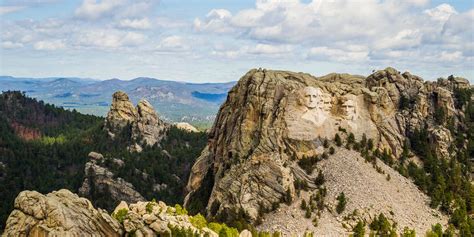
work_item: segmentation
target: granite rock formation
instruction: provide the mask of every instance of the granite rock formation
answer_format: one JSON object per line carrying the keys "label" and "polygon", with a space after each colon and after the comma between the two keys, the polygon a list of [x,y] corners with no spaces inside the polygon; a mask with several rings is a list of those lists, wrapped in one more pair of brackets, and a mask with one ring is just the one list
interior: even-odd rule
{"label": "granite rock formation", "polygon": [[[79,195],[86,197],[94,196],[92,192],[100,193],[102,195],[108,195],[109,198],[117,203],[121,201],[132,202],[144,201],[145,199],[140,193],[136,191],[133,185],[119,177],[115,178],[113,173],[109,170],[101,165],[104,160],[103,154],[92,152],[89,155],[90,160],[85,165],[85,178],[79,190]],[[124,162],[117,159],[116,163]]]}
{"label": "granite rock formation", "polygon": [[44,195],[34,191],[24,191],[19,194],[15,200],[14,209],[7,220],[6,227],[2,236],[95,236],[121,236],[124,232],[119,222],[111,217],[103,210],[94,208],[89,200],[80,197],[67,190],[64,189]]}
{"label": "granite rock formation", "polygon": [[[443,121],[437,121],[435,114],[441,109],[457,123],[457,118],[462,115],[454,106],[452,89],[466,86],[466,80],[443,79],[436,82],[424,81],[419,77],[406,72],[401,73],[391,67],[375,72],[367,77],[345,74],[331,74],[317,78],[305,73],[253,69],[243,76],[231,90],[226,101],[221,107],[213,127],[209,133],[208,145],[193,166],[187,187],[188,194],[185,200],[185,205],[190,208],[197,199],[202,199],[207,215],[212,217],[221,216],[231,219],[241,212],[245,212],[249,220],[256,220],[261,210],[271,210],[274,203],[279,203],[289,194],[294,197],[295,191],[294,182],[299,171],[294,168],[296,161],[302,158],[322,154],[324,139],[332,140],[339,131],[345,131],[354,134],[356,140],[360,140],[364,135],[373,140],[376,148],[387,151],[396,158],[401,154],[408,135],[417,129],[428,127],[433,133],[433,137],[440,146],[439,153],[446,155],[445,149],[450,140],[449,130],[438,130],[435,126],[443,126]],[[204,195],[202,190],[212,190],[209,196]]]}
{"label": "granite rock formation", "polygon": [[113,138],[124,131],[124,129],[130,129],[130,140],[134,143],[128,148],[132,151],[141,152],[143,145],[147,145],[152,146],[159,143],[165,136],[169,125],[162,121],[159,117],[151,104],[146,100],[140,100],[135,108],[132,103],[131,103],[127,94],[121,91],[118,91],[113,94],[113,99],[112,104],[106,118],[105,127],[110,137]]}

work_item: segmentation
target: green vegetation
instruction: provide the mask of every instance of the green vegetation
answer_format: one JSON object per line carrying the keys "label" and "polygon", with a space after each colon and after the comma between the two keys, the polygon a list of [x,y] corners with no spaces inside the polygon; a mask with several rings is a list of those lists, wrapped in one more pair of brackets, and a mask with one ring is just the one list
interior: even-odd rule
{"label": "green vegetation", "polygon": [[353,237],[364,237],[365,235],[365,223],[362,221],[358,221],[358,222],[356,226],[354,226],[353,231]]}
{"label": "green vegetation", "polygon": [[372,221],[369,226],[371,230],[375,232],[377,236],[396,236],[396,223],[391,223],[382,213]]}
{"label": "green vegetation", "polygon": [[342,213],[345,209],[346,203],[347,205],[347,200],[344,193],[345,192],[341,192],[338,196],[337,198],[338,202],[337,207],[336,205],[336,210],[338,214]]}
{"label": "green vegetation", "polygon": [[112,214],[112,217],[116,219],[119,223],[123,223],[123,222],[125,219],[128,213],[128,209],[124,208],[119,210],[116,213]]}
{"label": "green vegetation", "polygon": [[[5,166],[5,171],[0,177],[0,196],[2,200],[0,204],[0,229],[4,228],[5,221],[13,208],[13,201],[20,191],[27,190],[35,190],[42,193],[46,193],[64,188],[77,192],[84,179],[84,165],[89,160],[88,153],[92,151],[102,153],[106,159],[102,165],[110,169],[116,176],[120,177],[133,184],[136,189],[147,199],[156,198],[165,202],[170,205],[183,202],[185,181],[188,177],[190,168],[206,144],[207,138],[205,133],[190,133],[171,127],[166,138],[161,142],[161,146],[145,147],[142,153],[131,153],[127,151],[127,147],[130,143],[130,129],[126,128],[111,141],[103,127],[103,118],[66,110],[27,97],[19,92],[6,92],[0,95],[0,153],[0,160]],[[89,198],[95,206],[111,211],[119,203],[110,199],[108,191],[95,186],[90,178],[91,190]],[[153,190],[153,184],[166,184],[168,188],[160,190]],[[124,166],[115,165],[111,158],[124,160]],[[33,139],[31,140],[23,139],[19,135]],[[168,154],[162,153],[165,149]]]}

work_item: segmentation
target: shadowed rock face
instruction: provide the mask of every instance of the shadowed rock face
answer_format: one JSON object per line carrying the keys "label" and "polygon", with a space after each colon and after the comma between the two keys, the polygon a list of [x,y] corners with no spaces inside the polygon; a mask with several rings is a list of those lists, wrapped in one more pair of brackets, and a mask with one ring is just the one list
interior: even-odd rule
{"label": "shadowed rock face", "polygon": [[[456,87],[456,81],[425,82],[420,78],[407,72],[402,74],[391,67],[374,73],[367,78],[348,74],[331,74],[317,78],[305,73],[296,73],[283,71],[253,70],[244,75],[229,93],[227,101],[222,106],[212,129],[209,134],[209,142],[192,169],[187,188],[188,193],[185,205],[189,205],[194,196],[201,187],[208,173],[212,173],[212,193],[207,201],[207,214],[211,216],[236,213],[242,210],[249,215],[250,219],[255,220],[261,208],[269,210],[273,203],[279,202],[287,191],[293,194],[294,169],[291,168],[294,159],[320,154],[323,139],[332,139],[341,127],[354,135],[359,140],[364,135],[374,140],[375,146],[382,150],[386,149],[396,156],[400,154],[407,135],[415,129],[426,125],[431,129],[436,128],[433,117],[435,108],[441,108],[454,117],[460,116],[454,106],[452,93],[450,89]],[[443,136],[435,136],[447,141],[436,141],[446,147],[450,140],[449,131],[443,131]],[[411,102],[408,108],[400,109],[400,100],[402,96]]]}
{"label": "shadowed rock face", "polygon": [[[89,155],[90,161],[85,164],[84,175],[85,173],[85,178],[79,190],[79,195],[87,197],[92,197],[93,195],[92,190],[103,195],[109,195],[109,198],[117,202],[123,201],[128,202],[136,202],[145,200],[143,196],[138,192],[137,192],[132,184],[119,177],[114,177],[114,174],[108,169],[100,165],[104,159],[103,155],[92,151]],[[117,160],[119,163],[121,160]]]}
{"label": "shadowed rock face", "polygon": [[64,189],[44,195],[34,191],[24,191],[19,194],[15,200],[15,208],[10,215],[7,221],[3,236],[120,236],[124,233],[120,224],[103,210],[96,210],[87,199],[81,198],[67,190]]}
{"label": "shadowed rock face", "polygon": [[105,128],[108,132],[109,136],[113,138],[120,133],[129,125],[131,129],[131,139],[136,143],[131,146],[130,149],[138,152],[142,150],[142,145],[148,145],[152,146],[160,142],[163,137],[165,136],[168,125],[161,120],[158,116],[152,105],[146,100],[140,100],[136,108],[133,105],[130,101],[128,95],[124,92],[118,91],[113,94],[113,99],[111,107],[107,115],[105,123]]}

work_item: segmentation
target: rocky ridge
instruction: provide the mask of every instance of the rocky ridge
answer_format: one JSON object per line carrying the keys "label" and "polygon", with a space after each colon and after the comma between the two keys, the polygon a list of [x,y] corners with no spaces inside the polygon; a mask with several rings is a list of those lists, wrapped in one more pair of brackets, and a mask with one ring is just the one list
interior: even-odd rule
{"label": "rocky ridge", "polygon": [[135,142],[130,146],[130,150],[139,152],[143,149],[142,146],[147,145],[152,146],[159,143],[166,135],[169,125],[162,121],[158,116],[152,105],[145,99],[139,101],[136,108],[133,105],[130,101],[128,95],[124,92],[118,91],[113,94],[113,100],[105,121],[105,128],[111,138],[113,138],[122,132],[128,125],[130,130],[130,139]]}
{"label": "rocky ridge", "polygon": [[[325,139],[332,139],[341,130],[354,134],[356,140],[360,140],[364,135],[374,141],[375,148],[387,152],[396,158],[401,154],[408,135],[421,128],[428,127],[434,143],[438,144],[439,155],[449,155],[447,148],[452,140],[452,136],[436,118],[437,111],[442,111],[457,123],[462,115],[455,107],[452,89],[469,86],[465,79],[456,78],[442,79],[436,82],[424,81],[419,77],[406,72],[401,73],[391,67],[375,72],[367,77],[345,74],[331,74],[317,78],[305,73],[253,69],[243,76],[230,92],[227,101],[222,105],[212,129],[209,134],[209,142],[194,165],[187,186],[188,194],[185,201],[186,207],[194,207],[199,200],[204,203],[206,214],[211,217],[221,217],[229,221],[236,218],[241,211],[252,221],[258,220],[260,210],[271,210],[275,203],[280,203],[288,195],[295,197],[294,181],[299,178],[295,163],[303,158],[320,155],[324,152],[323,143]],[[212,190],[209,195],[203,195],[203,190]]]}

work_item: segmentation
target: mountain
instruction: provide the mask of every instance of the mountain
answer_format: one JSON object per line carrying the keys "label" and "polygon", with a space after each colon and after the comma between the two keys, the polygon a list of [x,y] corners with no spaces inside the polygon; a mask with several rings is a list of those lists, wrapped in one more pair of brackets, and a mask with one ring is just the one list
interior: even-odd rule
{"label": "mountain", "polygon": [[152,78],[141,77],[130,80],[111,79],[102,81],[90,79],[72,78],[17,78],[9,76],[0,76],[0,91],[17,90],[26,92],[27,95],[68,109],[75,109],[79,112],[101,116],[105,116],[110,105],[109,100],[113,93],[120,90],[125,92],[129,95],[132,102],[137,103],[140,99],[145,99],[149,101],[153,107],[157,108],[159,114],[165,121],[176,122],[188,122],[205,128],[210,126],[221,103],[225,100],[228,90],[235,84],[234,82],[224,83],[207,83],[199,84],[160,80]]}
{"label": "mountain", "polygon": [[[285,234],[302,233],[307,229],[320,234],[347,235],[359,222],[366,226],[381,214],[397,225],[393,230],[398,233],[406,227],[422,233],[436,223],[447,226],[448,214],[452,214],[449,223],[466,231],[474,222],[465,214],[474,212],[474,191],[470,182],[471,160],[474,154],[474,104],[472,100],[472,89],[466,79],[452,77],[429,82],[407,72],[401,73],[391,67],[376,72],[367,77],[335,73],[317,78],[305,73],[265,70],[250,70],[230,91],[227,100],[221,107],[209,136],[208,144],[192,168],[187,188],[188,193],[184,205],[192,213],[206,213],[207,217],[241,226],[248,223],[280,230]],[[289,215],[301,217],[290,224]],[[294,211],[301,204],[304,210]],[[419,188],[411,184],[411,177]],[[307,222],[303,216],[312,217]]]}
{"label": "mountain", "polygon": [[[220,108],[213,126],[207,134],[188,131],[163,121],[146,101],[139,102],[136,108],[126,92],[116,92],[107,119],[89,124],[91,129],[76,129],[75,135],[65,128],[56,130],[47,138],[41,133],[21,138],[12,126],[12,118],[7,116],[3,121],[0,148],[1,168],[7,170],[0,178],[10,182],[0,182],[0,195],[8,197],[4,210],[12,211],[6,223],[5,232],[12,235],[37,233],[43,235],[86,233],[96,230],[98,234],[124,236],[159,235],[184,236],[198,235],[241,236],[321,235],[334,236],[417,236],[424,233],[428,236],[472,236],[474,232],[474,190],[472,186],[472,158],[474,154],[474,89],[466,79],[451,76],[431,83],[407,72],[402,73],[393,68],[387,68],[366,76],[334,73],[320,77],[295,72],[253,69],[243,76],[229,92]],[[172,98],[174,94],[165,93],[166,88],[161,88],[156,96]],[[29,109],[21,113],[6,113],[27,118],[31,116]],[[58,109],[53,115],[77,112]],[[80,198],[69,191],[60,189],[64,187],[92,201]],[[96,209],[92,205],[106,209],[112,215]],[[18,192],[24,189],[37,190],[46,195],[31,191]],[[144,78],[140,82],[146,84],[151,80]],[[209,100],[217,97],[203,96]],[[154,198],[167,203],[155,202]],[[6,99],[6,104],[15,104]]]}

